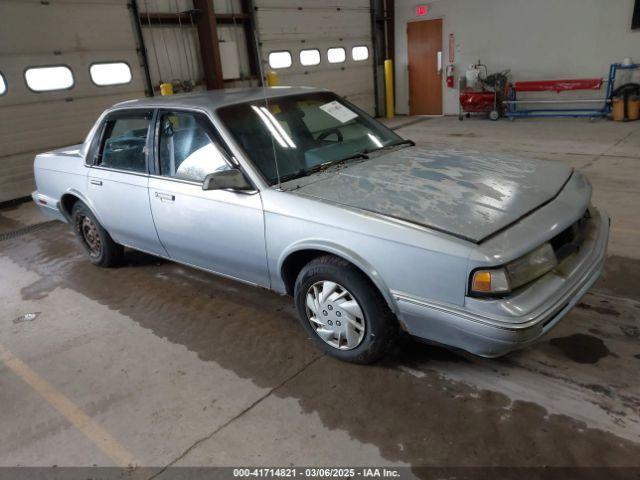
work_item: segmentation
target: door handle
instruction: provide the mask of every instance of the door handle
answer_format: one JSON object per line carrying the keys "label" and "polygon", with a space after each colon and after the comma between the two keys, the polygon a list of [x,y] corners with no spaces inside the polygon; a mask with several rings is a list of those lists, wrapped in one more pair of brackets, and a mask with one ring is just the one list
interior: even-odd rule
{"label": "door handle", "polygon": [[437,74],[440,75],[442,74],[442,51],[438,51],[437,54]]}
{"label": "door handle", "polygon": [[90,179],[90,183],[91,185],[102,186],[103,182],[100,180]]}
{"label": "door handle", "polygon": [[155,197],[159,199],[161,200],[159,201],[168,201],[172,202],[175,201],[175,195],[158,192],[155,192]]}

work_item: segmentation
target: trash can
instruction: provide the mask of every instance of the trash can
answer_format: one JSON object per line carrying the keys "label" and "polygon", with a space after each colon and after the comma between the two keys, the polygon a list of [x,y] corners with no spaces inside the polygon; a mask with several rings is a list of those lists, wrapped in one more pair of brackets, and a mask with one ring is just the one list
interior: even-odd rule
{"label": "trash can", "polygon": [[626,111],[626,120],[625,117],[625,98],[614,98],[612,102],[612,117],[614,121],[629,121],[638,120],[640,117],[640,97],[634,96],[628,96],[626,99],[627,106]]}
{"label": "trash can", "polygon": [[628,116],[629,120],[638,120],[640,117],[640,97],[630,97],[628,103],[627,112],[628,110]]}
{"label": "trash can", "polygon": [[624,100],[621,98],[617,98],[613,100],[612,105],[612,116],[614,121],[624,121]]}

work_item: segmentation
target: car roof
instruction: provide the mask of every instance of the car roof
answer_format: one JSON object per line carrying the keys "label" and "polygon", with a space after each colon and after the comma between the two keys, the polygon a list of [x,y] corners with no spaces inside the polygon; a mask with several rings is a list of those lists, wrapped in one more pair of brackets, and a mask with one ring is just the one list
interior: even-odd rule
{"label": "car roof", "polygon": [[207,110],[212,112],[220,107],[235,104],[260,100],[266,98],[274,98],[291,95],[326,91],[328,90],[311,87],[259,87],[257,88],[246,88],[224,89],[194,92],[165,96],[157,96],[121,102],[114,105],[108,110],[116,110],[128,108],[198,108]]}

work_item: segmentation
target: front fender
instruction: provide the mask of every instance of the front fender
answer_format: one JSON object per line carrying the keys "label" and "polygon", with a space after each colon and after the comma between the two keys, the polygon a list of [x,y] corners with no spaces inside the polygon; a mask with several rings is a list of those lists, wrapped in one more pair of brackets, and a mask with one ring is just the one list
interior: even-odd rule
{"label": "front fender", "polygon": [[282,270],[285,260],[292,254],[299,251],[308,250],[315,250],[324,251],[342,258],[350,262],[362,271],[371,280],[381,293],[394,314],[397,313],[397,306],[396,301],[387,285],[381,276],[372,264],[355,252],[341,245],[327,240],[319,239],[307,239],[295,243],[284,249],[278,259],[277,268],[277,276],[279,281],[284,285],[284,280],[282,277]]}

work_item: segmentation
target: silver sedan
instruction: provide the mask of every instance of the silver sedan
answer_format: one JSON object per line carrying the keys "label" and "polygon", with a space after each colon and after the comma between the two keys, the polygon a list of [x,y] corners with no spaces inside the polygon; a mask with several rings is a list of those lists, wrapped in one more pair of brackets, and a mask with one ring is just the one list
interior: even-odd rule
{"label": "silver sedan", "polygon": [[610,219],[590,204],[592,187],[584,175],[561,164],[486,153],[420,148],[400,137],[349,102],[324,89],[280,88],[206,92],[125,102],[108,109],[97,121],[83,144],[38,155],[35,161],[36,190],[32,198],[45,212],[72,225],[91,262],[106,267],[118,265],[125,246],[294,297],[301,324],[320,348],[341,360],[364,363],[380,359],[401,329],[416,337],[492,358],[535,342],[562,319],[594,283],[603,268]]}

